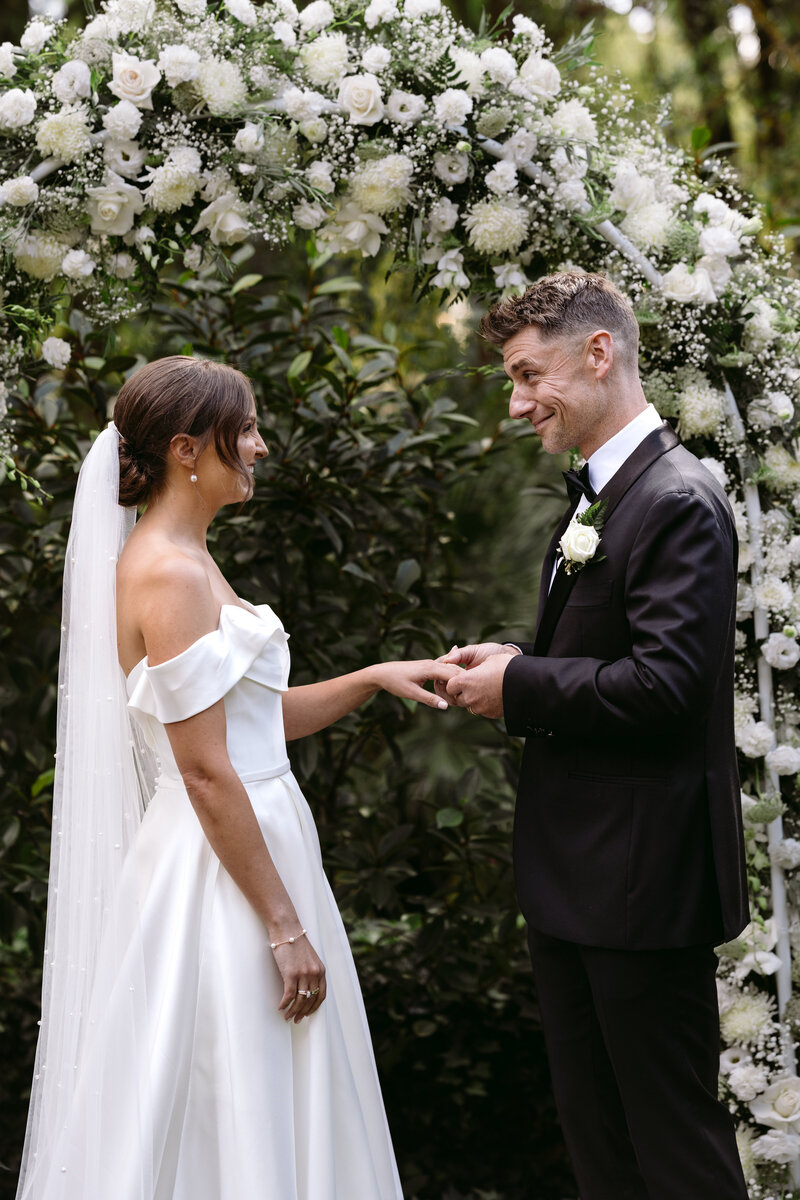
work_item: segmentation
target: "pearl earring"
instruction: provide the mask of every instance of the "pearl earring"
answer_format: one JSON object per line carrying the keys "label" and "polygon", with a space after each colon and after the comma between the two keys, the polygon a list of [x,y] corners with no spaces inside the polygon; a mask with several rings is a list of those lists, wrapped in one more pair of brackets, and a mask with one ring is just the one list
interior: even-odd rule
{"label": "pearl earring", "polygon": [[190,476],[190,481],[194,484],[196,484],[198,479],[197,475],[193,472]]}

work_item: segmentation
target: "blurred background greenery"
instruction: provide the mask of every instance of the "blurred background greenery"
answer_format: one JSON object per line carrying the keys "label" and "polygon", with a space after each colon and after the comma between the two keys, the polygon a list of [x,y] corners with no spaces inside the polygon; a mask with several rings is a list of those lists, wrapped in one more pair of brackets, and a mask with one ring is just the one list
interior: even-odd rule
{"label": "blurred background greenery", "polygon": [[[456,641],[530,632],[541,558],[550,528],[563,508],[559,463],[544,456],[529,431],[507,422],[505,386],[474,334],[475,313],[414,300],[402,273],[385,279],[381,264],[328,262],[300,244],[278,257],[243,248],[227,281],[178,279],[149,319],[119,328],[113,343],[75,314],[67,331],[74,357],[64,377],[34,377],[14,423],[21,465],[41,480],[53,499],[36,508],[10,482],[0,484],[0,1057],[0,1199],[13,1197],[36,1032],[49,835],[61,569],[76,474],[90,434],[102,426],[126,371],[147,357],[189,349],[241,365],[255,380],[270,455],[251,506],[216,523],[213,551],[239,594],[273,604],[292,635],[294,684],[339,673],[379,658],[438,654]],[[409,1200],[559,1200],[576,1194],[556,1122],[509,861],[517,748],[496,725],[453,712],[441,715],[380,696],[361,713],[292,748],[293,764],[318,820],[325,861],[349,927],[359,967],[405,1190]],[[713,142],[727,142],[745,182],[766,205],[769,227],[792,233],[798,228],[798,20],[796,5],[680,0],[633,6],[629,0],[539,0],[518,5],[559,43],[594,19],[598,61],[625,74],[645,109],[673,96],[675,142],[688,147],[692,128],[707,125]],[[0,40],[18,41],[28,11],[22,0],[5,0],[0,17]],[[460,0],[450,7],[475,28],[485,7],[497,16],[503,5]]]}

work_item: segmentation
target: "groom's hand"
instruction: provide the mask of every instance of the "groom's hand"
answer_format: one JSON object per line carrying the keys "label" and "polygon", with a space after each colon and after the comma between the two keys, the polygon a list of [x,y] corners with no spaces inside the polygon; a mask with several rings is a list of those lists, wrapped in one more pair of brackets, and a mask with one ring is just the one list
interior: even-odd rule
{"label": "groom's hand", "polygon": [[[455,646],[447,653],[441,656],[437,661],[441,663],[455,664],[463,667],[467,670],[471,671],[493,657],[498,655],[506,657],[522,653],[514,647],[494,642],[476,644],[469,644],[461,647]],[[434,682],[434,687],[438,696],[450,703],[458,703],[448,689],[447,685],[439,682]],[[474,705],[470,705],[477,714],[478,710]],[[501,704],[501,710],[498,715],[503,716]],[[489,715],[487,712],[480,715]]]}
{"label": "groom's hand", "polygon": [[508,664],[515,655],[514,651],[503,646],[486,655],[479,664],[459,673],[446,684],[445,698],[451,703],[466,708],[473,714],[493,719],[502,718],[504,714],[502,693],[504,673]]}

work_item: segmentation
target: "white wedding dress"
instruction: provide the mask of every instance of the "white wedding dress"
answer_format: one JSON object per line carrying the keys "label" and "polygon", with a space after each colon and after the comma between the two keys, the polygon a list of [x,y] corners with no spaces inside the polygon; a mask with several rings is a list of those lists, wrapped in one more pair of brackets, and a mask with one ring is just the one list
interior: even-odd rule
{"label": "white wedding dress", "polygon": [[[324,872],[313,818],[289,767],[283,729],[281,694],[287,687],[289,660],[286,633],[270,607],[223,605],[218,626],[173,659],[152,667],[143,659],[127,678],[128,705],[161,761],[158,784],[124,863],[121,885],[105,919],[87,1032],[66,1125],[48,1162],[31,1165],[25,1196],[45,1200],[397,1200],[401,1195],[363,1004],[346,934]],[[283,989],[263,925],[210,848],[182,782],[163,725],[201,712],[224,696],[229,757],[247,791],[270,853],[310,939],[326,966],[327,998],[317,1013],[297,1025],[287,1023],[277,1009]]]}

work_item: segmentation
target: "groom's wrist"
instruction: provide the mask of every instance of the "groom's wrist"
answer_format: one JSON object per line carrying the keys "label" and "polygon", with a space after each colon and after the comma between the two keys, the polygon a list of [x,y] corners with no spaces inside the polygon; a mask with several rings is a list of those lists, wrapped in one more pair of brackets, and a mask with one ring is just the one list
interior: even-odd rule
{"label": "groom's wrist", "polygon": [[521,655],[524,653],[519,646],[515,643],[508,642],[503,644],[507,649],[515,651],[517,655]]}

